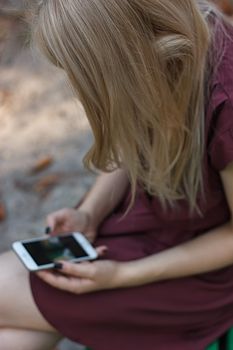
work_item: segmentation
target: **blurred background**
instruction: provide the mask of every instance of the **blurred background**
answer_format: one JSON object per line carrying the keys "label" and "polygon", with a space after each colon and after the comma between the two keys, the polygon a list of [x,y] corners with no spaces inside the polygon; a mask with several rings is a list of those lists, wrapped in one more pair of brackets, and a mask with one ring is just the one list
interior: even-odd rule
{"label": "blurred background", "polygon": [[[89,147],[92,141],[90,129],[81,105],[74,99],[65,79],[64,74],[47,63],[36,51],[31,49],[29,43],[29,29],[25,19],[26,13],[24,0],[0,0],[0,252],[11,248],[11,243],[15,240],[36,236],[44,233],[46,216],[51,212],[60,208],[74,206],[94,181],[94,175],[84,170],[82,163],[83,156]],[[233,0],[212,0],[227,16],[233,16]],[[74,345],[68,341],[61,345],[62,349],[73,349]]]}
{"label": "blurred background", "polygon": [[90,130],[81,105],[74,99],[66,81],[63,73],[49,64],[34,50],[29,46],[29,30],[25,20],[25,9],[21,0],[0,0],[0,252],[9,249],[12,240],[30,237],[44,233],[46,214],[65,206],[74,206],[91,184],[94,176],[84,170],[82,164],[82,158],[92,142]]}

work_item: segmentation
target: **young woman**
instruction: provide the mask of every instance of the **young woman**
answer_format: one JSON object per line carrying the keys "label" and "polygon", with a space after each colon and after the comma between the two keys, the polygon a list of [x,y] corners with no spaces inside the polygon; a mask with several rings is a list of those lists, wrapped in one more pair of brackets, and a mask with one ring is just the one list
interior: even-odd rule
{"label": "young woman", "polygon": [[30,276],[32,298],[26,271],[11,253],[1,255],[0,294],[0,344],[4,350],[22,349],[26,350],[49,349],[63,336],[88,345],[95,350],[140,350],[202,350],[233,324],[233,79],[233,29],[204,0],[45,0],[40,2],[34,25],[35,39],[52,62],[65,71],[85,109],[94,135],[94,144],[85,160],[87,165],[104,171],[77,209],[63,209],[48,216],[47,224],[53,234],[78,230],[83,232],[95,243],[102,258],[92,263],[76,264],[62,262],[57,265],[58,271],[41,272]]}

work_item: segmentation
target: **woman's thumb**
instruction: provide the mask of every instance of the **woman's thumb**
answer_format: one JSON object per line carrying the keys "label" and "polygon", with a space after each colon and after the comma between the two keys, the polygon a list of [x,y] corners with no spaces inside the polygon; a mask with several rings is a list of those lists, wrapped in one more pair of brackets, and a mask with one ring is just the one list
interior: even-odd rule
{"label": "woman's thumb", "polygon": [[106,246],[100,246],[96,248],[97,253],[99,257],[101,257],[105,256],[105,255],[107,252],[108,251],[108,247]]}

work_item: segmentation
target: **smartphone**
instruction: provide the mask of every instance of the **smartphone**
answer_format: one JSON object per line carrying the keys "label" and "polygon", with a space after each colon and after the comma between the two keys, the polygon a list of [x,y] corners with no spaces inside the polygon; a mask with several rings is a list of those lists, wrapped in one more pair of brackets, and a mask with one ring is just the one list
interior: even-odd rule
{"label": "smartphone", "polygon": [[49,269],[53,268],[56,261],[67,260],[75,262],[79,262],[87,260],[93,260],[97,258],[97,253],[96,251],[85,237],[85,236],[78,232],[74,232],[67,235],[53,236],[46,236],[38,238],[30,239],[15,242],[11,245],[14,251],[29,271],[36,271],[45,269]]}

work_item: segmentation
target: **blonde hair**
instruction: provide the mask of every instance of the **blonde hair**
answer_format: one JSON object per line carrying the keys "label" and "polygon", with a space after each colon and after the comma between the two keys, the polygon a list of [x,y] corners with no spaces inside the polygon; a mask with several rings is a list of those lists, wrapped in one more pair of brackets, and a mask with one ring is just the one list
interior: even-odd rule
{"label": "blonde hair", "polygon": [[104,171],[111,171],[118,167],[124,167],[128,172],[134,195],[137,182],[140,182],[149,193],[158,197],[163,204],[186,198],[192,209],[196,207],[197,198],[202,187],[202,164],[204,140],[204,115],[205,73],[208,49],[210,45],[210,31],[207,23],[210,7],[205,1],[187,0],[43,0],[40,5],[34,28],[34,37],[50,60],[56,65],[65,70],[73,87],[84,107],[94,135],[94,144],[85,158],[85,164],[90,167],[95,167]]}

